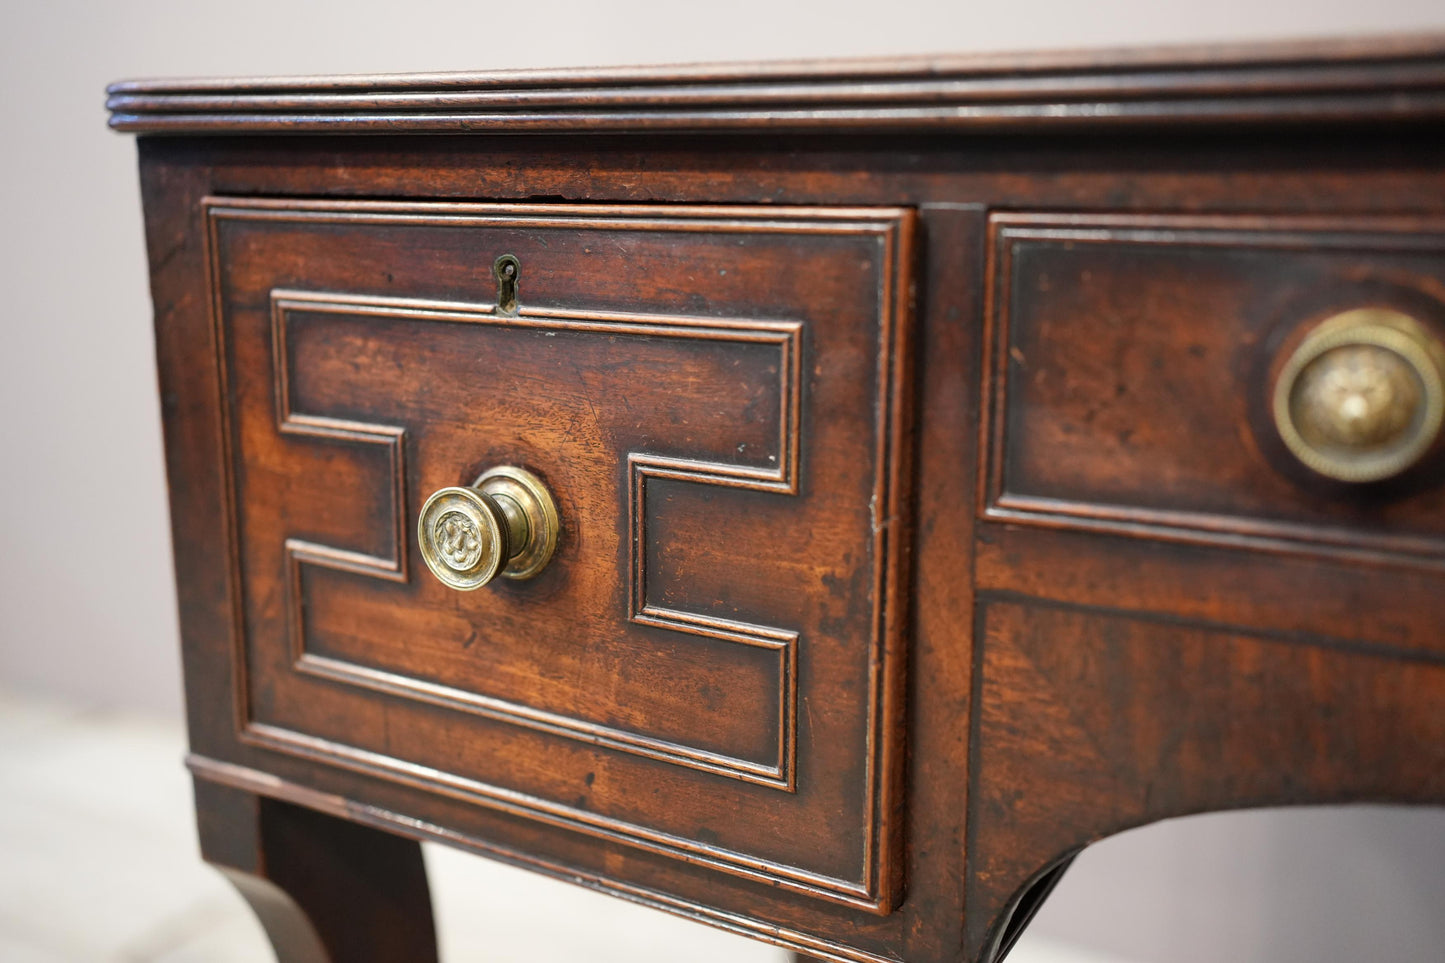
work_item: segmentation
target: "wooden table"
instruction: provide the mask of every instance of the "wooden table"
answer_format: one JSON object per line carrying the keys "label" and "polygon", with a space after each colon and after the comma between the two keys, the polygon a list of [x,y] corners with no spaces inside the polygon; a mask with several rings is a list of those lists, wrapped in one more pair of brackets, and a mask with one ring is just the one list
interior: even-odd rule
{"label": "wooden table", "polygon": [[418,840],[437,840],[832,961],[986,961],[1006,950],[1073,855],[1099,837],[1170,816],[1234,807],[1374,801],[1445,802],[1445,462],[1439,441],[1445,362],[1445,42],[1414,41],[656,70],[122,83],[111,88],[112,127],[138,132],[166,436],[194,775],[203,851],[249,897],[284,960],[430,960],[436,948]]}

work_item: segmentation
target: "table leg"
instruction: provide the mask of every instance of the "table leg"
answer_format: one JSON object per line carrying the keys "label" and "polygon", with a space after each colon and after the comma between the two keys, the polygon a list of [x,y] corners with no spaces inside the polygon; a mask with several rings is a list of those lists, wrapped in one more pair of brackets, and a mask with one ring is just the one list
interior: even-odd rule
{"label": "table leg", "polygon": [[223,872],[243,895],[263,925],[281,963],[436,963],[437,948],[428,887],[419,843],[329,815],[198,779],[195,784],[198,823],[203,857]]}

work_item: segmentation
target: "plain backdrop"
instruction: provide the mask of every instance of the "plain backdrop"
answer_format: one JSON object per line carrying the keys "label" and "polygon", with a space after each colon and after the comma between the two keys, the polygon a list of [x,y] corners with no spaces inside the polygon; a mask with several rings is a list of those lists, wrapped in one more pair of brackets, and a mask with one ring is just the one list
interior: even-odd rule
{"label": "plain backdrop", "polygon": [[[536,0],[520,3],[253,0],[226,3],[138,0],[122,3],[6,1],[0,27],[0,407],[0,689],[49,695],[97,707],[125,707],[178,716],[181,688],[145,259],[132,140],[106,130],[102,87],[119,77],[470,69],[996,50],[1445,30],[1445,0],[1320,0],[1316,2],[1089,0],[991,3],[839,0],[832,3]],[[1087,856],[1040,922],[1051,931],[1146,960],[1430,960],[1445,946],[1445,823],[1439,813],[1357,810],[1206,818],[1129,834]]]}

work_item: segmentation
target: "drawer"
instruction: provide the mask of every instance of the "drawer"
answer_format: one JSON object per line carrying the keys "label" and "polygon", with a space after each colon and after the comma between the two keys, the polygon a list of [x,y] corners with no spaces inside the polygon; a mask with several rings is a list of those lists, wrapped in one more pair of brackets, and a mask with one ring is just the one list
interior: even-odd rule
{"label": "drawer", "polygon": [[[989,326],[983,515],[1008,522],[1227,544],[1245,543],[1308,552],[1366,552],[1412,563],[1445,558],[1445,473],[1438,442],[1439,343],[1445,330],[1445,224],[1405,218],[1290,218],[1000,213],[990,218]],[[1414,455],[1370,478],[1336,478],[1289,442],[1309,358],[1352,363],[1346,355],[1323,350],[1339,323],[1400,318],[1423,347],[1419,372],[1411,370],[1409,418],[1420,443]],[[1381,355],[1401,367],[1396,348]]]}
{"label": "drawer", "polygon": [[[907,209],[630,207],[307,201],[213,197],[204,204],[228,454],[234,574],[244,620],[234,661],[243,741],[835,902],[885,913],[896,899],[902,550],[894,531],[905,511],[906,370],[912,215]],[[467,487],[493,466],[522,466],[556,500],[556,546],[540,573],[461,592],[423,565],[417,520],[433,491]],[[493,266],[506,254],[513,272],[500,283]]]}

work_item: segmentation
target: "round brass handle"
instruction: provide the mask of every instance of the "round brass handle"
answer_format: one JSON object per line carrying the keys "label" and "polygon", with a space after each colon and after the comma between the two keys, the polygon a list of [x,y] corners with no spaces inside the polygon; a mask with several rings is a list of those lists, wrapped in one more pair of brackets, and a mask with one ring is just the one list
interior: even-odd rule
{"label": "round brass handle", "polygon": [[433,574],[447,586],[464,591],[478,589],[499,575],[514,579],[527,579],[539,573],[551,558],[557,543],[560,522],[556,503],[538,476],[515,466],[500,466],[484,472],[470,487],[446,487],[434,492],[423,505],[418,518],[418,539],[423,559]]}
{"label": "round brass handle", "polygon": [[1445,346],[1419,323],[1397,310],[1360,307],[1322,321],[1303,340],[1283,365],[1274,386],[1273,409],[1275,424],[1286,446],[1302,463],[1323,476],[1346,482],[1371,482],[1397,475],[1418,461],[1438,438],[1445,410]]}

